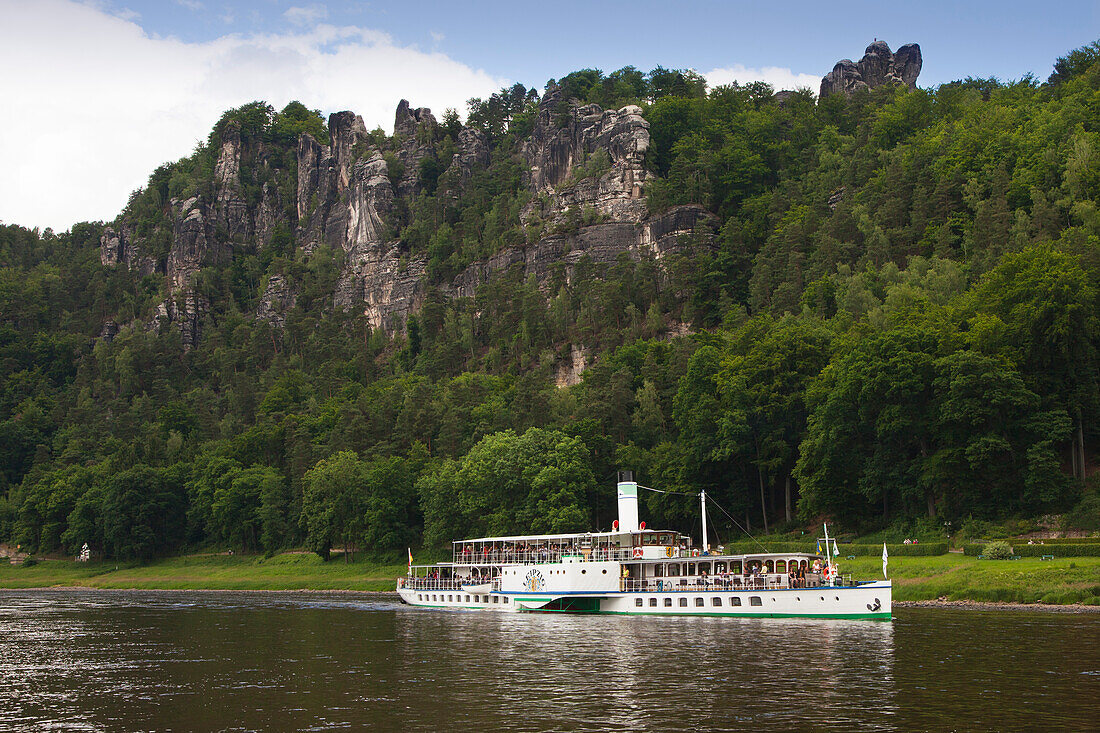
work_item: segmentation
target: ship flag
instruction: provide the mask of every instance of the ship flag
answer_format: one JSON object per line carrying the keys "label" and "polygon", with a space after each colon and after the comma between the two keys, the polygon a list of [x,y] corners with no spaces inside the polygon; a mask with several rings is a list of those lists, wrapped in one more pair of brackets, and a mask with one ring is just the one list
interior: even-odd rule
{"label": "ship flag", "polygon": [[840,553],[836,541],[835,537],[833,540],[833,555],[834,557],[838,557]]}
{"label": "ship flag", "polygon": [[824,554],[822,550],[821,542],[819,538],[818,543],[817,541],[816,554],[820,555]]}
{"label": "ship flag", "polygon": [[887,579],[888,551],[887,549],[885,541],[883,545],[882,560],[882,567],[884,579]]}
{"label": "ship flag", "polygon": [[413,560],[413,556],[411,550],[411,546],[408,550],[408,563],[409,573],[411,576]]}

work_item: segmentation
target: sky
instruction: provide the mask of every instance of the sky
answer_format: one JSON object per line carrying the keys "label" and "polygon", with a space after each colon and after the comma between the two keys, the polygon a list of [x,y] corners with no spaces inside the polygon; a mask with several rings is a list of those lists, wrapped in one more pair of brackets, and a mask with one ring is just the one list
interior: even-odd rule
{"label": "sky", "polygon": [[259,98],[278,108],[295,99],[326,114],[348,108],[363,116],[367,126],[392,130],[394,111],[400,98],[440,113],[449,106],[464,114],[466,100],[517,82],[542,89],[547,81],[581,68],[691,68],[703,74],[711,85],[762,80],[777,88],[816,87],[839,58],[859,59],[873,39],[885,40],[893,48],[911,42],[920,43],[925,64],[917,84],[925,88],[969,76],[1016,80],[1029,73],[1045,81],[1057,56],[1100,38],[1100,1],[1068,0],[1047,5],[1012,0],[899,3],[850,1],[839,6],[808,2],[715,1],[546,2],[295,0],[0,0],[0,100],[0,222],[64,231],[77,221],[112,220],[158,165],[189,155],[224,111]]}

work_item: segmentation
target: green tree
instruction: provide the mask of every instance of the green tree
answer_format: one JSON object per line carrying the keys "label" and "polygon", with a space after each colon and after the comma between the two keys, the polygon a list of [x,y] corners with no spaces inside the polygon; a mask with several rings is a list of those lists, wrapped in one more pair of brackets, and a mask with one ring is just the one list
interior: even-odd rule
{"label": "green tree", "polygon": [[345,563],[349,561],[351,548],[362,533],[364,518],[364,504],[365,466],[356,453],[349,451],[342,451],[320,461],[306,473],[303,479],[304,490],[300,522],[306,534],[307,546],[327,561],[333,546],[343,546]]}

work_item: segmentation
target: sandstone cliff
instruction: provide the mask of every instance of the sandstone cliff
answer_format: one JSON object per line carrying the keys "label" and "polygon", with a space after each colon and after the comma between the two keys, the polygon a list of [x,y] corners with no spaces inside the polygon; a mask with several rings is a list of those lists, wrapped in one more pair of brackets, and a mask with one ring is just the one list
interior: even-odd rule
{"label": "sandstone cliff", "polygon": [[889,84],[900,84],[914,88],[922,66],[922,58],[919,44],[912,43],[901,46],[896,52],[892,52],[884,41],[875,41],[866,48],[864,57],[858,63],[846,58],[836,63],[832,71],[822,79],[819,96],[823,98],[835,93],[849,95],[861,89],[876,88]]}
{"label": "sandstone cliff", "polygon": [[[210,188],[169,202],[159,236],[168,246],[159,251],[150,238],[137,237],[124,213],[101,239],[101,261],[107,265],[123,265],[145,273],[163,272],[174,295],[160,307],[150,326],[171,322],[182,331],[185,347],[196,343],[207,304],[193,286],[202,267],[225,262],[239,251],[263,251],[279,225],[291,231],[302,257],[325,245],[343,252],[343,269],[332,297],[335,307],[363,312],[375,329],[400,330],[423,302],[428,286],[426,254],[412,251],[399,239],[397,221],[425,186],[420,174],[426,159],[446,170],[446,195],[456,195],[489,160],[490,147],[482,131],[462,128],[447,160],[439,160],[438,123],[428,108],[413,108],[403,99],[396,111],[394,134],[383,151],[357,114],[349,111],[333,113],[328,119],[329,145],[303,133],[297,142],[293,202],[284,202],[270,175],[249,194],[243,181],[246,168],[253,183],[274,164],[261,144],[243,142],[240,127],[232,122],[224,126]],[[532,234],[525,245],[506,248],[465,268],[452,281],[434,284],[449,297],[473,297],[479,285],[514,267],[545,285],[559,262],[568,278],[579,261],[586,257],[597,263],[613,263],[620,256],[663,258],[688,234],[709,242],[712,216],[699,206],[684,206],[657,216],[648,215],[644,195],[649,173],[644,166],[650,127],[636,105],[606,111],[595,105],[562,105],[558,88],[551,86],[540,100],[533,128],[516,153],[527,170],[523,180],[532,195],[520,218]],[[269,276],[254,315],[280,328],[296,297],[296,284],[284,276]]]}

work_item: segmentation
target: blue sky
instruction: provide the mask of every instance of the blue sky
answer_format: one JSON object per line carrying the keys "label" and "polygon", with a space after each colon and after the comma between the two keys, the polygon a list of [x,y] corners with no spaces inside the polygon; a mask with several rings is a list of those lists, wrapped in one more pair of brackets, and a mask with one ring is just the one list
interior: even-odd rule
{"label": "blue sky", "polygon": [[969,76],[1017,79],[1030,72],[1045,81],[1057,56],[1100,38],[1100,2],[857,2],[589,2],[495,3],[467,0],[444,2],[333,0],[0,0],[0,90],[7,107],[0,119],[0,222],[62,230],[81,220],[112,220],[157,165],[188,155],[225,110],[260,98],[280,108],[294,98],[325,113],[351,108],[370,126],[392,129],[394,109],[402,97],[440,113],[517,81],[540,89],[547,80],[581,68],[694,68],[713,84],[765,80],[777,88],[818,87],[821,78],[840,58],[858,59],[872,39],[921,45],[925,64],[917,84],[925,87]]}
{"label": "blue sky", "polygon": [[646,71],[656,65],[704,70],[734,65],[787,67],[798,73],[825,74],[840,57],[858,58],[874,37],[886,40],[894,48],[906,42],[921,43],[925,61],[920,84],[933,85],[971,75],[1015,79],[1031,71],[1045,80],[1056,57],[1100,36],[1100,2],[1073,2],[853,2],[838,4],[799,2],[578,2],[571,0],[537,3],[464,1],[436,2],[257,0],[218,3],[211,0],[161,0],[155,3],[114,0],[104,6],[140,13],[139,23],[148,31],[192,41],[207,40],[226,33],[279,33],[312,21],[372,28],[388,32],[397,43],[442,52],[456,60],[492,74],[539,86],[569,70],[590,66],[609,71],[631,64]]}

